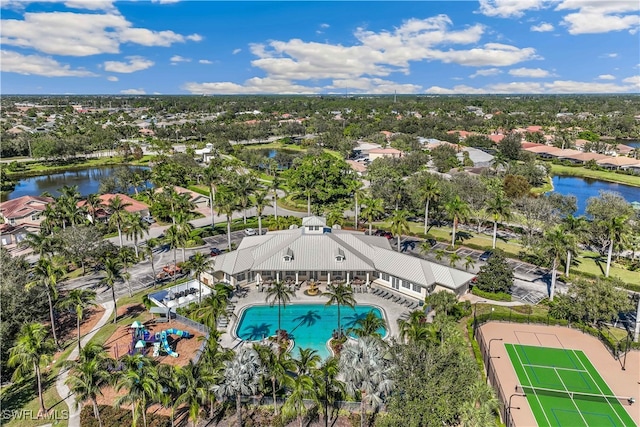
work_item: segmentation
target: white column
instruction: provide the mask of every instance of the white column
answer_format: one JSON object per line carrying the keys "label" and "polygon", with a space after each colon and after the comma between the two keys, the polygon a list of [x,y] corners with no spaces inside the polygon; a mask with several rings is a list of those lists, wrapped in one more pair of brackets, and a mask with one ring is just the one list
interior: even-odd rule
{"label": "white column", "polygon": [[346,274],[346,283],[348,284],[350,281],[350,271],[347,271]]}
{"label": "white column", "polygon": [[297,270],[295,273],[295,281],[296,285],[299,284],[299,273]]}
{"label": "white column", "polygon": [[279,271],[276,271],[276,281],[280,282],[278,281],[280,281],[279,276]]}
{"label": "white column", "polygon": [[369,281],[370,277],[369,276],[369,272],[367,272],[366,275],[366,285],[369,285]]}
{"label": "white column", "polygon": [[327,284],[331,283],[330,275],[331,275],[330,271],[327,271]]}

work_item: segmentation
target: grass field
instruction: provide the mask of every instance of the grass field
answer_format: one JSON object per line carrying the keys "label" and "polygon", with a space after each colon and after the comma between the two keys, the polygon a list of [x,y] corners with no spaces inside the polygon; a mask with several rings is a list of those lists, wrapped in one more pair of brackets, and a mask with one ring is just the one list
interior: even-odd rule
{"label": "grass field", "polygon": [[559,426],[563,427],[596,426],[636,426],[622,404],[628,404],[625,398],[612,397],[613,393],[586,356],[583,351],[520,345],[504,344],[521,386],[515,390],[524,393],[539,426]]}

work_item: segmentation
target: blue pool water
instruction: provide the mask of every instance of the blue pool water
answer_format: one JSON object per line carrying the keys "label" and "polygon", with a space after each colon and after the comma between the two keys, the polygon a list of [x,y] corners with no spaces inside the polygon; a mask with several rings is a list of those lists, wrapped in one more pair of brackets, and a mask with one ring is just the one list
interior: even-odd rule
{"label": "blue pool water", "polygon": [[[300,348],[311,348],[317,351],[321,358],[330,357],[330,352],[326,344],[338,326],[337,305],[327,306],[323,304],[290,304],[281,310],[281,327],[294,337],[295,346],[293,350],[295,356]],[[278,327],[278,305],[271,306],[267,305],[257,305],[245,309],[242,314],[236,330],[236,335],[243,340],[260,340],[265,337],[274,335]],[[346,329],[354,326],[357,320],[364,317],[372,310],[379,317],[384,318],[379,308],[366,305],[358,305],[353,309],[348,307],[340,306],[342,328]],[[384,336],[385,330],[378,331]]]}

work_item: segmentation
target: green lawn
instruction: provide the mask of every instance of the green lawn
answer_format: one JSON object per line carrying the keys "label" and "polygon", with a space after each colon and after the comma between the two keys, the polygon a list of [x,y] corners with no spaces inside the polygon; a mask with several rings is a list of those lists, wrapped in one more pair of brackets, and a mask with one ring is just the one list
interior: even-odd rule
{"label": "green lawn", "polygon": [[573,176],[587,178],[591,178],[600,180],[620,183],[640,187],[640,176],[637,176],[621,174],[609,171],[590,170],[583,167],[558,165],[549,163],[551,167],[551,175],[569,176]]}

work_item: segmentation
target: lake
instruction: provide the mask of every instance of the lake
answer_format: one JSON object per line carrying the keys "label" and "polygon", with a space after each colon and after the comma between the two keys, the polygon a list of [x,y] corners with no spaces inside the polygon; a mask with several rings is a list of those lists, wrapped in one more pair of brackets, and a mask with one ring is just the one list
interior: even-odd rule
{"label": "lake", "polygon": [[618,192],[629,202],[640,201],[640,187],[635,187],[623,184],[614,183],[584,178],[564,176],[552,176],[554,188],[554,192],[566,195],[573,195],[577,197],[577,201],[578,209],[575,215],[584,215],[588,198],[598,196],[601,190],[608,191]]}
{"label": "lake", "polygon": [[640,141],[622,141],[621,144],[629,146],[633,148],[640,148]]}
{"label": "lake", "polygon": [[59,189],[65,185],[70,186],[77,185],[80,193],[83,196],[93,193],[98,193],[101,181],[113,175],[118,169],[127,168],[135,171],[149,168],[141,166],[107,166],[105,167],[95,167],[79,170],[70,171],[20,179],[13,191],[7,194],[3,194],[3,200],[11,200],[26,195],[38,196],[45,192],[50,192],[54,197],[60,194]]}

